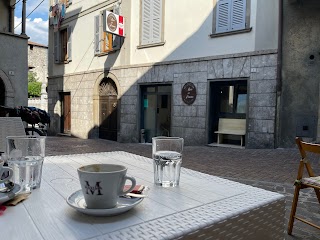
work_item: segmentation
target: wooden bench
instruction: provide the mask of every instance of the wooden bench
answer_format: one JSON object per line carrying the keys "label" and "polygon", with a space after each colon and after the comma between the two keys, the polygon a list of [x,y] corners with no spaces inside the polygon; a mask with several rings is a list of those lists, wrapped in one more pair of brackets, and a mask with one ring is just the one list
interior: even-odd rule
{"label": "wooden bench", "polygon": [[218,127],[218,131],[213,132],[218,134],[218,136],[217,143],[220,144],[222,143],[224,133],[226,135],[237,135],[241,136],[241,146],[243,146],[244,138],[244,137],[246,133],[246,119],[236,119],[220,118],[219,121]]}

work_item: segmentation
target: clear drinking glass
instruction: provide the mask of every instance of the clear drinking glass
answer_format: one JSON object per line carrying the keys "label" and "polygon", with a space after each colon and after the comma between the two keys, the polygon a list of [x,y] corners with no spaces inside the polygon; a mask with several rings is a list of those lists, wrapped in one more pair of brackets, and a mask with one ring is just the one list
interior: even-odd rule
{"label": "clear drinking glass", "polygon": [[184,142],[184,138],[174,137],[153,137],[152,140],[152,152],[154,168],[154,184],[165,187],[173,187],[179,185],[181,164],[182,164],[182,154]]}
{"label": "clear drinking glass", "polygon": [[23,192],[28,192],[32,190],[40,187],[42,174],[42,168],[43,162],[45,155],[45,141],[46,137],[38,136],[7,136],[7,160],[8,164],[13,170],[13,176],[12,181],[20,185]]}

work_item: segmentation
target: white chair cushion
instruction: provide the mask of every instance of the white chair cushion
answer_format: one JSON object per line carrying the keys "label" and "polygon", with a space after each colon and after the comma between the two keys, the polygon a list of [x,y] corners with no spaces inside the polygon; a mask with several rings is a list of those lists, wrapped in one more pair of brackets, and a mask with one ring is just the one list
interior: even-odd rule
{"label": "white chair cushion", "polygon": [[301,180],[303,184],[304,183],[311,184],[313,185],[320,186],[320,176],[316,176],[318,177],[312,177],[304,178]]}

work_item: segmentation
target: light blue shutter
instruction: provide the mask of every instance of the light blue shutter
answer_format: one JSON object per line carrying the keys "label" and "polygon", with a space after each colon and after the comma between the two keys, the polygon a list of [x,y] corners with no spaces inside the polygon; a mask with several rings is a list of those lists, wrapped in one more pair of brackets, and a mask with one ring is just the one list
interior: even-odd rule
{"label": "light blue shutter", "polygon": [[54,61],[55,63],[59,63],[60,62],[60,58],[59,43],[59,31],[55,32],[54,33]]}
{"label": "light blue shutter", "polygon": [[245,24],[246,0],[232,0],[231,20],[231,30],[238,30],[243,29],[245,28]]}
{"label": "light blue shutter", "polygon": [[72,28],[70,25],[67,29],[67,55],[68,59],[66,60],[71,61],[72,59]]}
{"label": "light blue shutter", "polygon": [[231,8],[231,0],[218,0],[217,3],[217,9],[216,14],[217,12],[216,21],[216,33],[220,33],[229,31],[230,30],[230,26]]}
{"label": "light blue shutter", "polygon": [[152,17],[151,15],[152,21],[152,29],[151,34],[152,34],[151,38],[151,42],[153,43],[157,43],[161,41],[162,21],[162,0],[153,0],[152,3]]}
{"label": "light blue shutter", "polygon": [[152,11],[151,0],[142,0],[142,12],[141,31],[141,43],[142,45],[151,43],[151,17]]}
{"label": "light blue shutter", "polygon": [[100,15],[98,15],[94,17],[94,50],[95,54],[99,54],[100,52]]}

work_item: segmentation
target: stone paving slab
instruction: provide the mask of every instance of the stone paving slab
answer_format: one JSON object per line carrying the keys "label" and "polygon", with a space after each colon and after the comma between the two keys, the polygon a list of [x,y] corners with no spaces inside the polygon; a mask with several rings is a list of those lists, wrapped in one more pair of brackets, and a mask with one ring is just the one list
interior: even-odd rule
{"label": "stone paving slab", "polygon": [[[188,168],[205,173],[218,176],[283,194],[286,196],[286,216],[284,224],[284,232],[286,231],[291,205],[294,190],[293,185],[297,172],[300,155],[297,148],[289,149],[238,149],[202,146],[186,146],[184,149],[182,166]],[[82,139],[67,137],[47,137],[46,152],[47,155],[77,154],[94,152],[125,151],[151,158],[151,144],[118,143],[111,141],[99,139]],[[320,206],[317,201],[315,194],[311,189],[303,189],[300,195],[298,209],[299,213],[320,226]],[[320,231],[296,220],[292,236],[285,235],[286,239],[291,240],[320,240]],[[315,173],[320,174],[320,157],[313,157]]]}

